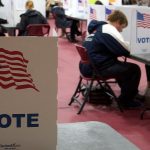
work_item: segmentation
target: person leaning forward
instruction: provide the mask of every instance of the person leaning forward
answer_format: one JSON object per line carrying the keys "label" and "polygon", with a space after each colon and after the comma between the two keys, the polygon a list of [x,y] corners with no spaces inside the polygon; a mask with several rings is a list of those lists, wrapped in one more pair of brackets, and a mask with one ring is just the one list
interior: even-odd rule
{"label": "person leaning forward", "polygon": [[[89,23],[88,30],[90,34],[85,40],[83,43],[83,45],[87,50],[88,55],[91,62],[97,70],[99,75],[105,78],[115,78],[121,89],[121,93],[119,97],[119,100],[123,107],[138,107],[142,105],[139,101],[135,101],[135,98],[138,93],[138,88],[141,75],[141,71],[138,65],[137,65],[133,63],[121,61],[117,59],[118,57],[123,56],[129,56],[130,52],[129,54],[128,47],[129,43],[125,41],[120,33],[128,24],[127,18],[126,17],[122,12],[118,10],[114,10],[108,17],[108,21],[107,22],[94,20]],[[80,63],[79,67],[82,74],[87,77],[92,75],[93,70],[91,65],[84,64]]]}

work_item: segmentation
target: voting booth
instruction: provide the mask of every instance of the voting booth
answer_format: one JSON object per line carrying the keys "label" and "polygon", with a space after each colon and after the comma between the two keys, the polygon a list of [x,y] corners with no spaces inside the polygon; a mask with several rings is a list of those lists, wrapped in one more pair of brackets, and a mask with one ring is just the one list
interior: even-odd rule
{"label": "voting booth", "polygon": [[63,6],[65,10],[66,15],[73,17],[80,18],[87,19],[87,11],[88,1],[86,0],[63,0]]}
{"label": "voting booth", "polygon": [[98,6],[96,5],[89,5],[88,8],[88,23],[93,19],[95,19],[101,21],[105,21],[107,20],[107,16],[112,13],[113,10],[119,10],[123,12],[126,16],[128,20],[128,26],[124,29],[122,33],[121,33],[126,41],[129,41],[129,46],[131,54],[137,54],[150,53],[149,45],[150,41],[150,36],[149,38],[150,32],[150,11],[148,7],[128,6],[107,5]]}
{"label": "voting booth", "polygon": [[[2,1],[4,5],[4,7],[1,7],[0,10],[0,18],[6,19],[8,22],[8,24],[4,25],[8,27],[12,27],[16,26],[16,25],[20,20],[20,14],[24,13],[26,11],[25,6],[25,4],[27,0],[2,0]],[[46,8],[45,0],[33,0],[34,4],[34,9],[35,9],[39,11],[45,16]]]}
{"label": "voting booth", "polygon": [[57,132],[56,119],[57,121],[57,113],[56,107],[57,101],[56,96],[57,98],[57,42],[56,38],[38,37],[29,37],[25,38],[21,37],[0,38],[0,94],[0,133],[0,150],[38,150],[56,150]]}

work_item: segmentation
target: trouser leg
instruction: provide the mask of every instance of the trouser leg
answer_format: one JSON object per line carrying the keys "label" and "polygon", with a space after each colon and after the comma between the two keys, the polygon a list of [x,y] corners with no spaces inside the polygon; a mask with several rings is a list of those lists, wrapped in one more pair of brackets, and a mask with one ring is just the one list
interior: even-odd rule
{"label": "trouser leg", "polygon": [[114,77],[117,81],[121,89],[121,93],[119,97],[121,101],[131,101],[135,97],[138,92],[138,88],[140,80],[141,74],[141,72],[139,66],[135,64],[126,62],[117,62],[117,63],[110,67],[102,71],[101,74],[105,77]]}

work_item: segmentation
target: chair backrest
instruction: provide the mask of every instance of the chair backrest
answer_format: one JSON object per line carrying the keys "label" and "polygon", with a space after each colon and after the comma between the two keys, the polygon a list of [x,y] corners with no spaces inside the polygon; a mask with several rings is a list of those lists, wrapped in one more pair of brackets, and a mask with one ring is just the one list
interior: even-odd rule
{"label": "chair backrest", "polygon": [[27,36],[49,36],[50,30],[50,25],[48,24],[31,24],[27,26]]}
{"label": "chair backrest", "polygon": [[75,46],[80,56],[81,60],[80,59],[81,63],[88,64],[90,63],[87,53],[86,49],[82,46],[77,44],[75,44]]}

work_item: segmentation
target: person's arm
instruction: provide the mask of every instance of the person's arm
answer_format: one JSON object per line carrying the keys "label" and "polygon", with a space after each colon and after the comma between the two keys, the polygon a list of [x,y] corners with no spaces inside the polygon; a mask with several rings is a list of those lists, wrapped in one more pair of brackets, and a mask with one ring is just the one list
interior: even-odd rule
{"label": "person's arm", "polygon": [[44,24],[48,24],[48,22],[46,18],[39,12],[40,15],[42,19],[42,23]]}
{"label": "person's arm", "polygon": [[118,57],[123,56],[129,56],[130,55],[129,51],[125,50],[127,49],[123,47],[121,43],[120,45],[120,41],[119,43],[114,37],[109,34],[105,33],[101,33],[103,34],[99,34],[99,39],[98,39],[100,43],[103,43],[109,50],[110,51],[116,56]]}
{"label": "person's arm", "polygon": [[22,15],[21,14],[21,19],[20,24],[19,22],[16,26],[18,30],[19,28],[19,35],[26,31],[27,24],[27,20],[26,16]]}

